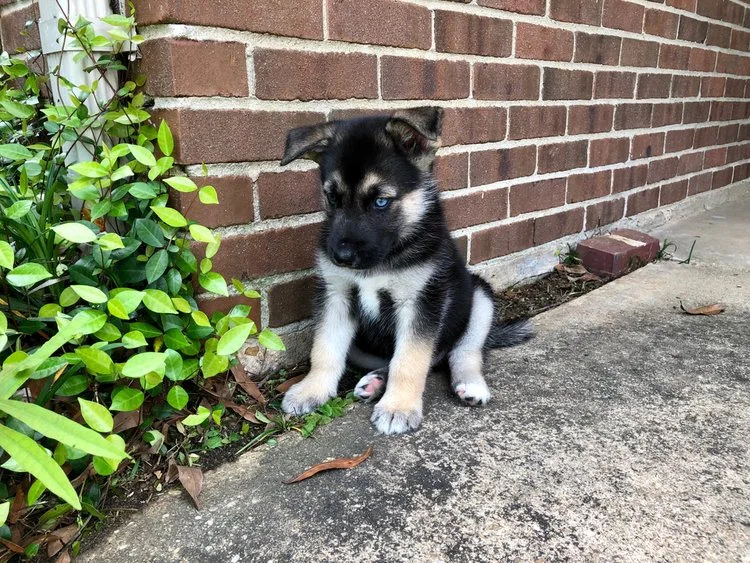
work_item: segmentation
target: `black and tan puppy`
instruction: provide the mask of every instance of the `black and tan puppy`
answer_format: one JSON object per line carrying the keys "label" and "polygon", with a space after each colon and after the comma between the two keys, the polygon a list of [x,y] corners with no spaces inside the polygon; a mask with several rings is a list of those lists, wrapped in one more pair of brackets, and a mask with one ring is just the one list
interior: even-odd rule
{"label": "black and tan puppy", "polygon": [[524,323],[505,324],[498,320],[490,285],[468,271],[451,238],[441,208],[438,189],[431,171],[439,140],[442,112],[437,107],[396,111],[391,117],[374,117],[321,124],[290,131],[282,165],[304,156],[319,163],[327,211],[315,262],[322,281],[310,373],[287,392],[282,404],[285,412],[299,414],[310,412],[333,396],[348,361],[371,370],[358,384],[355,393],[365,401],[381,397],[371,418],[379,431],[391,434],[418,428],[422,420],[422,397],[430,368],[447,360],[453,390],[462,401],[472,405],[487,404],[491,395],[482,375],[483,355],[490,348],[517,344],[531,337],[530,327]]}

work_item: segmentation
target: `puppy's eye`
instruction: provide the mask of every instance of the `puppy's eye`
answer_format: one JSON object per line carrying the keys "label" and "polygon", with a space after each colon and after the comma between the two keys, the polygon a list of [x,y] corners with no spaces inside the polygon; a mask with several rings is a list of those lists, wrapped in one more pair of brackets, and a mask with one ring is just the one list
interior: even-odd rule
{"label": "puppy's eye", "polygon": [[376,198],[373,202],[373,207],[376,209],[384,209],[388,208],[391,203],[392,200],[389,198],[379,197],[381,198]]}
{"label": "puppy's eye", "polygon": [[330,206],[335,209],[338,205],[338,194],[334,191],[327,191],[329,192],[325,192],[325,197],[328,204]]}

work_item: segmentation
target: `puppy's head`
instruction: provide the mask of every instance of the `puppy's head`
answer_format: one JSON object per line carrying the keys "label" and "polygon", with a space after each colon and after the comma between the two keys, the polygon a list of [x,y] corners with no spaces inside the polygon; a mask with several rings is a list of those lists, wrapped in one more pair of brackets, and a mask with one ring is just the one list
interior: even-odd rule
{"label": "puppy's head", "polygon": [[325,229],[323,242],[327,256],[336,265],[356,269],[371,269],[386,261],[393,251],[417,229],[431,207],[437,205],[437,192],[430,174],[439,141],[442,116],[441,108],[416,108],[398,111],[389,117],[374,117],[326,123],[295,129],[288,134],[282,166],[298,158],[308,158],[319,163],[328,222]]}

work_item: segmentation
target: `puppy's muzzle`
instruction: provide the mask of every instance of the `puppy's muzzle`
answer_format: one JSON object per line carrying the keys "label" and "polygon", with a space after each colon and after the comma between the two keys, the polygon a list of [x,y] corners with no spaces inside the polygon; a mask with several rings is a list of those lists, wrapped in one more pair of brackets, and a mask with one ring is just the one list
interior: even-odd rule
{"label": "puppy's muzzle", "polygon": [[331,257],[334,263],[339,266],[348,267],[353,266],[356,260],[357,254],[354,244],[348,241],[340,241],[331,248]]}

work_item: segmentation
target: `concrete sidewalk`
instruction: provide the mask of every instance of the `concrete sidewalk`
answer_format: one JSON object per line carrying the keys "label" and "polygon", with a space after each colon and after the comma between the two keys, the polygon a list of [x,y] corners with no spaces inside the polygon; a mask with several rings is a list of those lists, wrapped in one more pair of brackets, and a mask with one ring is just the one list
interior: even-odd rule
{"label": "concrete sidewalk", "polygon": [[[200,512],[196,512],[183,492],[175,490],[145,509],[80,558],[86,561],[385,561],[620,560],[749,561],[750,550],[750,197],[663,229],[658,235],[679,242],[678,254],[685,255],[694,237],[699,236],[690,265],[673,262],[655,263],[536,318],[538,338],[522,346],[492,353],[488,370],[494,401],[486,408],[466,408],[451,397],[444,377],[436,375],[429,381],[424,426],[416,433],[400,437],[375,436],[369,422],[371,407],[361,405],[308,440],[288,437],[275,448],[257,451],[207,474]],[[327,458],[360,454],[372,443],[373,457],[352,471],[324,473],[297,485],[281,485],[281,480]],[[678,298],[690,306],[722,302],[728,310],[715,318],[681,315]]]}

